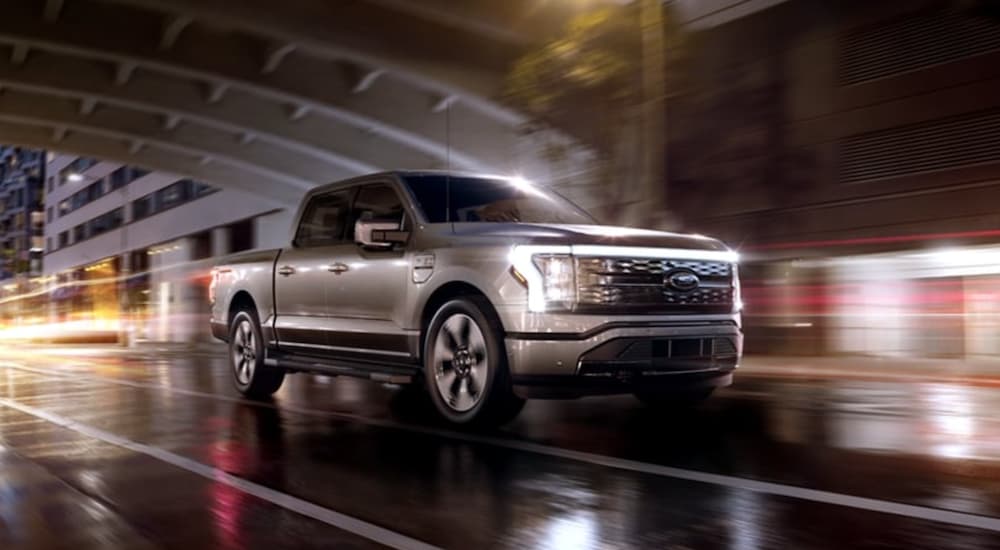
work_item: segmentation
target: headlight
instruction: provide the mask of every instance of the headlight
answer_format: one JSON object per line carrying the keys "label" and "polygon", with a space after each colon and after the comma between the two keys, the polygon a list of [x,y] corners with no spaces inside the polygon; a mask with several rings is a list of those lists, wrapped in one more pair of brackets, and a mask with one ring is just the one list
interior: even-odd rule
{"label": "headlight", "polygon": [[515,276],[527,286],[529,311],[542,312],[547,310],[572,308],[576,298],[575,269],[569,246],[515,246],[512,250],[510,257]]}
{"label": "headlight", "polygon": [[733,271],[732,278],[733,276],[733,312],[738,313],[742,312],[744,305],[742,300],[741,281],[740,283],[738,265],[734,263],[732,267]]}
{"label": "headlight", "polygon": [[534,255],[532,260],[542,274],[543,290],[546,307],[550,309],[554,306],[560,308],[571,308],[576,298],[575,272],[573,258],[568,255]]}

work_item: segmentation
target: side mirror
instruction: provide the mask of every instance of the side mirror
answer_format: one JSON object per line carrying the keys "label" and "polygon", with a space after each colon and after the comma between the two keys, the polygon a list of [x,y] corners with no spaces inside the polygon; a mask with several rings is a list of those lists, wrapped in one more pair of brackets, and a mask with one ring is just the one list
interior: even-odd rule
{"label": "side mirror", "polygon": [[396,244],[406,243],[409,237],[409,232],[400,230],[400,223],[396,221],[370,219],[366,220],[358,220],[355,224],[354,234],[356,244],[366,248],[387,249]]}

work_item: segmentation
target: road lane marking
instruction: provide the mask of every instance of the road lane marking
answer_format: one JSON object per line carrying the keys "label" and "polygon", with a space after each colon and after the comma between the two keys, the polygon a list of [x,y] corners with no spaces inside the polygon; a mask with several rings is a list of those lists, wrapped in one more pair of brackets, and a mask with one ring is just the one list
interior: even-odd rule
{"label": "road lane marking", "polygon": [[540,444],[527,441],[501,438],[405,424],[344,413],[311,409],[289,405],[281,406],[211,393],[90,375],[53,373],[45,370],[7,362],[0,362],[0,366],[57,378],[65,378],[177,393],[186,395],[285,411],[312,416],[336,417],[369,425],[502,448],[632,472],[714,485],[722,487],[888,514],[996,532],[1000,532],[1000,518],[851,495],[802,487],[661,465]]}
{"label": "road lane marking", "polygon": [[154,446],[143,444],[38,408],[0,397],[0,405],[46,421],[89,437],[145,455],[259,498],[280,507],[386,546],[402,550],[440,550],[434,546],[385,528],[320,506],[233,475],[219,469]]}

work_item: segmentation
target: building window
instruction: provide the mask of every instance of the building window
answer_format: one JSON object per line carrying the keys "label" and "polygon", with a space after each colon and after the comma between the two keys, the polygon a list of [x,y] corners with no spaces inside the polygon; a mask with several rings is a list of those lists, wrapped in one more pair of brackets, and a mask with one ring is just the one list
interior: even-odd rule
{"label": "building window", "polygon": [[99,216],[91,220],[87,224],[88,229],[87,231],[88,237],[93,237],[120,227],[123,223],[123,208],[120,207]]}
{"label": "building window", "polygon": [[80,175],[89,168],[97,164],[98,160],[86,157],[81,157],[76,159],[59,172],[60,180],[60,186],[65,184],[69,179],[70,175]]}
{"label": "building window", "polygon": [[60,203],[60,216],[78,209],[102,197],[105,193],[104,184],[104,180],[102,179],[91,184],[70,196],[67,200]]}
{"label": "building window", "polygon": [[229,226],[230,230],[229,234],[230,238],[230,252],[234,253],[251,249],[254,247],[255,237],[254,224],[253,220],[245,220],[243,221],[234,223]]}
{"label": "building window", "polygon": [[73,239],[74,243],[80,242],[86,239],[86,224],[79,224],[73,228]]}
{"label": "building window", "polygon": [[122,188],[130,182],[129,166],[123,166],[110,173],[108,177],[111,190],[116,190]]}
{"label": "building window", "polygon": [[175,183],[132,201],[132,220],[138,220],[196,199],[216,191],[216,189],[203,183],[185,179]]}
{"label": "building window", "polygon": [[90,201],[96,200],[105,194],[104,185],[104,180],[102,179],[88,186],[88,197]]}
{"label": "building window", "polygon": [[208,185],[200,182],[194,181],[192,184],[192,198],[200,197],[211,193],[215,191],[215,189]]}
{"label": "building window", "polygon": [[54,183],[55,177],[51,176],[47,178],[47,191],[51,193],[54,189]]}
{"label": "building window", "polygon": [[149,171],[138,167],[130,166],[122,166],[110,174],[108,178],[111,190],[117,190],[142,177],[150,173]]}
{"label": "building window", "polygon": [[156,192],[156,196],[157,210],[165,210],[186,202],[190,197],[190,180],[181,180]]}
{"label": "building window", "polygon": [[132,202],[132,220],[138,220],[144,218],[153,214],[155,209],[154,194],[150,194]]}
{"label": "building window", "polygon": [[58,244],[60,248],[68,246],[69,242],[69,231],[61,231],[58,236]]}
{"label": "building window", "polygon": [[53,221],[54,209],[52,206],[48,206],[46,212],[46,219],[47,223],[51,223]]}

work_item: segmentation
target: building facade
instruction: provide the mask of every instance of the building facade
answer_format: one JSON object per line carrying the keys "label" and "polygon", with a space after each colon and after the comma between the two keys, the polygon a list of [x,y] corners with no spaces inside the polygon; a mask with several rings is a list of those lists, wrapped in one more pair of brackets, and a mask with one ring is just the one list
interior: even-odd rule
{"label": "building facade", "polygon": [[43,244],[42,184],[44,180],[46,165],[44,152],[16,147],[0,147],[0,252],[0,280],[40,275]]}
{"label": "building facade", "polygon": [[161,341],[187,341],[205,338],[208,276],[214,257],[254,248],[277,246],[287,237],[291,213],[289,205],[164,172],[151,172],[140,167],[75,156],[56,154],[49,159],[46,185],[44,278],[49,289],[47,306],[49,321],[108,330],[127,328],[131,339]]}
{"label": "building facade", "polygon": [[30,292],[33,288],[32,282],[41,274],[43,245],[42,184],[46,169],[44,152],[16,147],[0,147],[0,326],[4,325],[4,318],[21,320],[32,315],[33,308],[37,308],[39,300],[20,300],[11,298]]}
{"label": "building facade", "polygon": [[993,290],[1000,271],[995,251],[1000,238],[1000,128],[1000,10],[996,1],[964,0],[894,2],[791,0],[699,32],[685,44],[683,73],[671,102],[670,177],[669,198],[690,229],[720,236],[743,250],[746,265],[748,349],[787,353],[848,353],[956,357],[1000,356],[1000,295]]}

